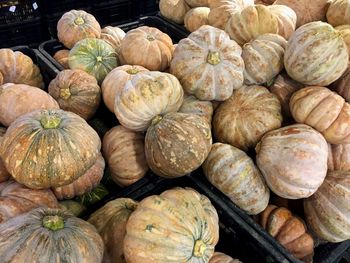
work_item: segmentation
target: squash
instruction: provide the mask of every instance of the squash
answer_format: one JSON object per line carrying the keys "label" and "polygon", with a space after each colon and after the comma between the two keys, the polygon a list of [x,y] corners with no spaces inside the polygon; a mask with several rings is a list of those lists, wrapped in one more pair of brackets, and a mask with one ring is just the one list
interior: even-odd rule
{"label": "squash", "polygon": [[274,0],[256,0],[254,1],[256,6],[258,4],[268,5],[271,5],[276,1]]}
{"label": "squash", "polygon": [[2,85],[4,81],[4,78],[2,73],[1,72],[0,70],[0,85]]}
{"label": "squash", "polygon": [[242,51],[242,57],[244,61],[245,67],[244,75],[245,81],[244,81],[246,85],[262,84],[271,81],[274,77],[278,75],[283,68],[283,60],[284,52],[287,42],[283,37],[276,34],[265,34],[259,36],[254,40],[248,43],[244,44]]}
{"label": "squash", "polygon": [[56,100],[47,93],[41,89],[23,84],[16,84],[8,83],[0,86],[0,122],[7,127],[20,116],[38,109],[59,109],[59,105]]}
{"label": "squash", "polygon": [[299,123],[303,123],[313,127],[318,131],[322,133],[325,138],[329,143],[336,144],[341,144],[350,143],[350,104],[346,102],[341,96],[324,87],[312,86],[310,87],[306,87],[294,93],[290,100],[290,110],[295,121]]}
{"label": "squash", "polygon": [[[163,71],[169,67],[172,58],[173,48],[173,44],[172,40],[169,36],[158,29],[154,27],[143,26],[129,31],[124,38],[121,43],[120,54],[120,59],[123,64],[136,65],[142,66],[150,70],[155,71]],[[143,52],[134,52],[138,50]]]}
{"label": "squash", "polygon": [[278,207],[274,205],[269,205],[259,216],[259,222],[263,228],[279,242],[283,246],[291,253],[297,258],[307,262],[310,262],[314,253],[314,241],[310,234],[307,232],[307,228],[303,220],[293,215],[291,211],[286,208],[282,207]]}
{"label": "squash", "polygon": [[213,119],[213,128],[214,136],[218,142],[227,143],[240,149],[245,150],[249,148],[255,147],[263,135],[267,132],[281,127],[282,122],[281,107],[280,103],[275,95],[269,92],[265,87],[259,86],[246,86],[234,92],[232,96],[226,101],[221,104],[215,112]]}
{"label": "squash", "polygon": [[232,94],[233,90],[242,87],[243,81],[244,62],[241,56],[242,48],[229,38],[225,31],[206,25],[192,33],[186,38],[181,40],[178,44],[175,50],[173,59],[170,66],[170,72],[179,79],[184,89],[187,93],[195,95],[199,100],[214,100],[223,101],[229,98]]}
{"label": "squash", "polygon": [[326,176],[327,170],[328,145],[323,136],[318,132],[309,126],[302,124],[295,124],[275,130],[269,132],[265,134],[256,148],[256,162],[270,189],[276,194],[284,198],[293,199],[305,198],[311,196],[320,187]]}
{"label": "squash", "polygon": [[60,42],[64,44],[64,46],[70,49],[78,42],[86,38],[99,38],[101,33],[101,28],[94,16],[82,10],[71,10],[71,11],[64,13],[57,23],[57,36]]}
{"label": "squash", "polygon": [[331,171],[337,170],[350,171],[350,144],[338,144],[334,145],[328,144],[328,166],[328,170]]}
{"label": "squash", "polygon": [[346,25],[350,24],[350,2],[347,0],[332,0],[334,1],[330,1],[330,4],[326,14],[327,20],[327,22],[333,26]]}
{"label": "squash", "polygon": [[247,43],[261,35],[268,33],[277,34],[279,31],[279,26],[277,17],[271,12],[269,8],[263,5],[258,5],[254,6],[249,6],[243,9],[242,11],[233,13],[231,17],[228,21],[225,27],[225,31],[229,34],[230,38],[236,41],[239,45],[243,45]]}
{"label": "squash", "polygon": [[11,124],[3,138],[2,147],[0,150],[0,155],[9,173],[13,176],[15,180],[33,189],[40,189],[65,185],[71,183],[86,172],[95,162],[100,151],[101,143],[99,136],[82,118],[73,113],[60,110],[36,110],[18,118]]}
{"label": "squash", "polygon": [[191,95],[185,95],[183,103],[180,108],[178,112],[197,115],[202,117],[207,121],[210,126],[211,124],[214,109],[212,103],[209,101],[202,101]]}
{"label": "squash", "polygon": [[330,85],[330,88],[336,92],[340,95],[349,103],[350,101],[350,67],[347,68],[347,69],[341,77],[336,81]]}
{"label": "squash", "polygon": [[306,217],[306,220],[309,226],[318,237],[330,242],[341,242],[350,239],[350,216],[349,218],[350,208],[349,204],[350,196],[350,175],[349,171],[332,171],[328,173],[324,182],[317,192],[312,196],[304,200],[304,209]]}
{"label": "squash", "polygon": [[[3,181],[9,180],[7,179],[11,176],[10,175],[7,170],[2,161],[1,156],[0,159],[0,183],[5,182]],[[6,132],[6,129],[2,127],[0,127],[0,149],[2,146],[2,138]]]}
{"label": "squash", "polygon": [[141,201],[136,209],[131,215],[126,226],[126,235],[124,241],[124,254],[127,262],[140,263],[147,263],[174,262],[208,262],[214,252],[214,248],[218,241],[219,235],[218,214],[206,196],[202,195],[190,188],[174,188],[164,192],[159,195],[154,195],[146,198]]}
{"label": "squash", "polygon": [[[43,206],[51,208],[58,208],[58,203],[56,198],[52,191],[48,189],[36,190],[30,189],[18,183],[13,180],[8,180],[0,183],[0,225],[6,221],[21,214],[25,213],[35,208]],[[3,261],[3,253],[2,256]]]}
{"label": "squash", "polygon": [[341,35],[342,36],[345,43],[347,47],[349,55],[350,53],[350,25],[342,25],[335,27],[335,31],[336,29]]}
{"label": "squash", "polygon": [[0,51],[0,73],[2,81],[0,82],[5,83],[24,84],[36,87],[43,89],[44,85],[43,78],[41,74],[38,66],[34,64],[31,58],[19,51],[13,51],[10,49],[2,48]]}
{"label": "squash", "polygon": [[193,32],[198,29],[202,26],[204,25],[208,25],[208,17],[210,10],[208,7],[196,7],[187,12],[184,18],[184,23],[185,27],[188,31]]}
{"label": "squash", "polygon": [[211,0],[185,0],[189,6],[193,8],[200,7],[208,7]]}
{"label": "squash", "polygon": [[178,111],[183,101],[183,97],[184,93],[180,83],[177,78],[170,74],[152,71],[154,72],[143,72],[134,76],[133,78],[126,82],[124,88],[116,98],[115,103],[114,112],[120,123],[125,127],[131,130],[138,131],[145,131],[150,126],[152,121],[156,116]]}
{"label": "squash", "polygon": [[161,15],[170,20],[178,24],[183,24],[185,15],[190,9],[188,5],[185,0],[160,0],[159,3],[159,7]]}
{"label": "squash", "polygon": [[206,178],[217,188],[231,199],[231,201],[247,213],[253,215],[260,213],[265,209],[269,201],[269,190],[260,172],[250,158],[246,154],[246,153],[228,144],[214,143],[209,154],[202,166]]}
{"label": "squash", "polygon": [[163,116],[158,116],[152,120],[152,124],[147,131],[145,139],[145,150],[147,163],[153,172],[162,177],[171,178],[183,176],[199,168],[207,157],[210,151],[212,142],[211,132],[211,128],[205,119],[196,115],[181,113],[169,113]]}
{"label": "squash", "polygon": [[114,113],[114,105],[117,94],[119,94],[124,87],[126,82],[134,76],[140,72],[149,71],[141,66],[123,65],[125,66],[120,66],[114,69],[110,72],[108,74],[103,81],[101,86],[103,99],[105,104],[110,111]]}
{"label": "squash", "polygon": [[273,15],[274,14],[277,17],[279,29],[278,34],[285,38],[287,41],[296,29],[297,16],[293,9],[287,6],[283,5],[271,5],[267,7]]}
{"label": "squash", "polygon": [[125,263],[125,259],[124,255],[123,246],[124,242],[123,241],[126,234],[126,225],[129,218],[131,214],[137,207],[138,203],[131,199],[127,198],[119,198],[109,202],[102,207],[96,211],[89,217],[88,222],[95,226],[97,230],[101,236],[104,242],[105,247],[104,252],[103,262],[118,263]]}
{"label": "squash", "polygon": [[61,109],[73,112],[77,114],[86,120],[90,119],[94,115],[96,111],[99,106],[101,99],[101,90],[97,83],[96,79],[89,74],[81,70],[75,69],[77,70],[64,70],[58,73],[56,77],[50,82],[48,89],[49,94],[55,99],[56,99]]}
{"label": "squash", "polygon": [[64,69],[69,69],[68,58],[69,54],[69,50],[65,49],[63,49],[56,52],[55,53],[53,57]]}
{"label": "squash", "polygon": [[118,27],[106,26],[101,31],[101,33],[100,38],[107,42],[109,44],[114,48],[117,54],[119,54],[121,43],[122,39],[124,38],[126,34],[123,30]]}
{"label": "squash", "polygon": [[223,253],[219,252],[215,252],[211,258],[210,257],[209,263],[241,263],[241,261],[237,259],[233,259],[233,258]]}
{"label": "squash", "polygon": [[59,208],[68,212],[69,212],[74,215],[78,217],[82,215],[86,210],[86,207],[79,203],[79,202],[72,200],[64,200],[59,202]]}
{"label": "squash", "polygon": [[103,253],[103,242],[96,230],[91,224],[68,213],[62,210],[54,209],[37,208],[25,214],[16,217],[0,225],[0,254],[4,262],[77,262],[94,263],[102,261]]}
{"label": "squash", "polygon": [[102,149],[110,170],[112,179],[114,182],[121,186],[127,186],[132,184],[145,176],[145,175],[148,170],[148,166],[146,160],[144,146],[144,138],[143,134],[129,130],[120,125],[114,127],[106,133],[103,139],[103,144]]}

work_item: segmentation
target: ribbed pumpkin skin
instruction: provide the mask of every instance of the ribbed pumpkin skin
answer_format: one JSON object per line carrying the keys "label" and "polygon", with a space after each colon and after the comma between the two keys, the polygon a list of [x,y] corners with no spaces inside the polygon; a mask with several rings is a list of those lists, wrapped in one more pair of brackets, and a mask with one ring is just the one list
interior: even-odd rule
{"label": "ribbed pumpkin skin", "polygon": [[246,86],[234,92],[232,96],[226,101],[221,104],[215,111],[213,119],[213,127],[214,135],[218,142],[227,143],[243,150],[245,150],[256,145],[264,134],[269,131],[281,127],[282,119],[281,110],[281,106],[276,96],[269,92],[265,87],[259,86]]}
{"label": "ribbed pumpkin skin", "polygon": [[341,77],[335,82],[330,85],[330,88],[335,91],[340,95],[349,103],[350,101],[350,67],[347,68],[347,69]]}
{"label": "ribbed pumpkin skin", "polygon": [[189,6],[193,8],[198,7],[208,7],[209,5],[210,0],[185,0]]}
{"label": "ribbed pumpkin skin", "polygon": [[103,240],[105,245],[103,263],[126,263],[123,250],[124,238],[126,234],[126,225],[131,213],[135,210],[137,206],[137,202],[131,199],[127,198],[119,198],[109,202],[101,208],[94,212],[89,218],[88,222],[95,226],[97,230],[101,236]]}
{"label": "ribbed pumpkin skin", "polygon": [[146,131],[152,121],[152,119],[158,115],[163,115],[170,112],[176,112],[181,107],[183,100],[184,92],[178,79],[171,74],[152,71],[150,72],[143,72],[134,76],[133,78],[126,82],[125,86],[118,96],[116,96],[114,112],[120,123],[127,128],[136,131]]}
{"label": "ribbed pumpkin skin", "polygon": [[328,151],[329,149],[328,158],[328,170],[330,171],[337,170],[350,171],[350,144],[340,144],[334,145],[328,144]]}
{"label": "ribbed pumpkin skin", "polygon": [[210,182],[217,188],[231,199],[236,205],[249,214],[252,215],[258,214],[264,210],[268,204],[269,200],[269,190],[261,174],[250,158],[242,151],[228,144],[214,143],[209,154],[202,166],[205,175]]}
{"label": "ribbed pumpkin skin", "polygon": [[350,196],[350,173],[343,171],[334,171],[328,173],[324,182],[317,192],[309,198],[304,200],[304,210],[308,224],[317,236],[330,242],[341,242],[350,239],[350,216],[349,218],[350,208],[349,204]]}
{"label": "ribbed pumpkin skin", "polygon": [[106,26],[101,30],[101,34],[100,38],[104,40],[114,48],[119,55],[119,53],[122,39],[124,38],[126,34],[123,30],[118,27]]}
{"label": "ribbed pumpkin skin", "polygon": [[327,22],[333,26],[336,26],[350,24],[350,2],[347,0],[335,0],[331,1],[326,15],[327,19]]}
{"label": "ribbed pumpkin skin", "polygon": [[12,123],[19,117],[27,113],[40,109],[59,109],[59,105],[56,100],[47,93],[41,89],[23,84],[16,84],[8,83],[0,86],[0,123],[8,127]]}
{"label": "ribbed pumpkin skin", "polygon": [[170,20],[176,22],[174,23],[182,24],[184,23],[184,19],[185,15],[190,9],[188,5],[185,0],[160,0],[159,3],[159,7],[161,15]]}
{"label": "ribbed pumpkin skin", "polygon": [[184,19],[184,23],[185,27],[188,31],[193,32],[198,29],[202,26],[204,25],[208,25],[209,21],[208,22],[208,17],[210,10],[208,7],[196,7],[187,12]]}
{"label": "ribbed pumpkin skin", "polygon": [[115,127],[114,127],[106,133],[103,139],[103,153],[111,172],[111,176],[114,182],[121,186],[128,186],[142,178],[148,170],[148,166],[146,160],[144,146],[144,136],[140,133],[129,130],[120,125]]}
{"label": "ribbed pumpkin skin", "polygon": [[234,259],[231,257],[223,253],[219,252],[215,252],[213,256],[210,258],[209,263],[240,263],[242,262],[237,259]]}
{"label": "ribbed pumpkin skin", "polygon": [[2,76],[2,83],[7,83],[24,84],[36,87],[43,89],[44,87],[44,83],[39,69],[37,65],[33,64],[33,62],[30,57],[26,56],[22,52],[18,51],[13,51],[10,49],[2,48],[4,49],[0,49],[0,72]]}
{"label": "ribbed pumpkin skin", "polygon": [[159,195],[154,195],[146,198],[141,201],[136,209],[131,215],[127,223],[126,229],[127,233],[124,242],[124,250],[126,261],[132,263],[161,263],[166,262],[170,263],[174,262],[195,263],[207,263],[214,252],[214,248],[218,241],[219,236],[218,215],[208,198],[202,195],[190,188],[174,188]]}
{"label": "ribbed pumpkin skin", "polygon": [[145,150],[147,163],[153,172],[162,177],[171,178],[183,176],[195,170],[200,167],[210,152],[212,141],[210,125],[203,118],[196,115],[181,113],[168,113],[157,122],[155,122],[148,128],[145,139]]}
{"label": "ribbed pumpkin skin", "polygon": [[58,73],[56,77],[50,82],[48,89],[49,94],[55,99],[56,99],[61,109],[73,112],[77,114],[86,120],[90,119],[95,113],[100,103],[101,99],[101,90],[97,83],[96,78],[81,70],[75,69],[77,70],[64,70]]}
{"label": "ribbed pumpkin skin", "polygon": [[61,42],[69,49],[73,48],[74,45],[81,40],[87,38],[99,38],[101,33],[101,28],[99,24],[96,20],[94,16],[82,10],[71,10],[71,11],[64,13],[60,19],[57,24],[57,35],[60,42]]}
{"label": "ribbed pumpkin skin", "polygon": [[287,6],[283,5],[271,5],[267,7],[273,15],[274,14],[277,17],[279,29],[278,34],[285,38],[287,41],[296,29],[297,16],[293,9]]}
{"label": "ribbed pumpkin skin", "polygon": [[294,119],[299,123],[303,123],[313,127],[318,131],[322,133],[325,138],[329,143],[338,144],[350,143],[350,105],[339,95],[324,87],[312,86],[301,89],[294,93],[290,100],[290,109]]}
{"label": "ribbed pumpkin skin", "polygon": [[285,68],[289,76],[295,80],[306,85],[327,86],[339,78],[347,68],[349,57],[345,43],[340,35],[333,27],[326,23],[317,21],[307,24],[297,29],[294,34],[290,38],[285,51],[284,60]]}
{"label": "ribbed pumpkin skin", "polygon": [[296,199],[305,198],[312,195],[320,186],[324,180],[327,172],[327,168],[328,146],[326,141],[321,134],[307,125],[299,124],[295,124],[271,131],[264,135],[261,141],[256,148],[257,155],[256,160],[257,164],[269,187],[273,192],[282,197],[289,199]]}
{"label": "ribbed pumpkin skin", "polygon": [[241,56],[242,48],[229,38],[225,31],[206,25],[192,33],[186,38],[181,40],[177,46],[174,53],[174,57],[171,63],[170,72],[179,79],[184,89],[187,93],[195,95],[199,100],[214,100],[223,101],[229,98],[232,94],[233,90],[242,87],[243,81],[244,62]]}
{"label": "ribbed pumpkin skin", "polygon": [[56,52],[53,57],[57,62],[61,64],[64,69],[69,69],[68,58],[69,54],[69,50],[65,49],[63,49]]}
{"label": "ribbed pumpkin skin", "polygon": [[202,117],[211,125],[212,118],[214,109],[212,103],[209,101],[202,101],[191,95],[185,95],[183,103],[180,108],[178,112],[197,115]]}
{"label": "ribbed pumpkin skin", "polygon": [[[10,176],[10,175],[7,170],[2,161],[1,156],[0,159],[0,183],[1,183],[7,180]],[[6,131],[6,129],[2,127],[0,127],[0,150],[2,146],[2,139]]]}
{"label": "ribbed pumpkin skin", "polygon": [[[41,263],[48,262],[57,263],[61,262],[82,263],[96,263],[102,261],[103,253],[103,242],[96,230],[92,225],[62,210],[38,208],[27,213],[14,218],[0,225],[0,253],[3,262],[19,263],[20,262],[36,262]],[[64,222],[64,228],[57,230],[51,230],[46,228],[43,224],[46,216],[61,217]]]}
{"label": "ribbed pumpkin skin", "polygon": [[347,47],[349,55],[350,53],[350,25],[341,25],[334,28],[342,35],[340,36],[342,36],[345,43]]}
{"label": "ribbed pumpkin skin", "polygon": [[[38,189],[61,186],[71,183],[80,176],[95,163],[101,147],[101,142],[97,133],[80,117],[73,113],[60,110],[37,110],[19,117],[11,124],[3,138],[3,145],[0,154],[7,169],[14,178],[19,182],[31,188]],[[56,128],[45,128],[44,122],[51,124],[57,122],[61,120]]]}
{"label": "ribbed pumpkin skin", "polygon": [[127,65],[123,65],[125,66],[120,66],[112,70],[105,78],[101,86],[103,99],[105,104],[110,111],[114,113],[114,105],[117,94],[119,94],[124,87],[126,82],[132,78],[138,73],[141,72],[148,71],[147,69],[141,66],[133,65],[135,66]]}

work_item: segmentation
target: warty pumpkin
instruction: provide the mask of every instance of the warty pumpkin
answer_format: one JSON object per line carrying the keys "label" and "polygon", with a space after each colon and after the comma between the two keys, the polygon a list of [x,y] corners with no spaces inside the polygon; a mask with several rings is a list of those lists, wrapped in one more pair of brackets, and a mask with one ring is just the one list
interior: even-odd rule
{"label": "warty pumpkin", "polygon": [[346,0],[332,0],[334,1],[330,1],[330,4],[326,14],[327,20],[327,22],[333,26],[345,25],[349,25],[350,23],[350,1]]}
{"label": "warty pumpkin", "polygon": [[[10,175],[7,170],[2,161],[1,156],[0,159],[0,183],[2,183],[4,181],[9,180],[7,179],[11,176]],[[2,127],[0,127],[0,149],[2,146],[2,138],[4,135],[6,131],[6,128]]]}
{"label": "warty pumpkin", "polygon": [[118,55],[120,51],[121,42],[123,38],[124,38],[126,34],[123,30],[118,27],[106,26],[101,31],[101,33],[100,38],[102,39],[112,46],[115,50]]}
{"label": "warty pumpkin", "polygon": [[241,261],[237,259],[233,259],[233,258],[223,253],[219,252],[215,252],[211,258],[210,257],[209,263],[241,263]]}
{"label": "warty pumpkin", "polygon": [[184,100],[179,110],[179,112],[197,115],[202,117],[211,125],[213,113],[214,109],[213,108],[212,102],[208,101],[204,101],[198,100],[195,96],[189,95],[185,95]]}
{"label": "warty pumpkin", "polygon": [[349,65],[347,69],[344,73],[339,79],[330,85],[330,88],[336,92],[340,95],[349,103],[350,101],[350,68]]}
{"label": "warty pumpkin", "polygon": [[67,49],[63,49],[56,52],[53,57],[59,64],[61,64],[64,69],[69,69],[68,58],[69,54],[69,50]]}
{"label": "warty pumpkin", "polygon": [[275,5],[277,4],[268,6],[268,8],[272,14],[273,14],[277,17],[279,29],[278,34],[285,38],[287,41],[296,29],[297,16],[293,9],[287,6],[283,5]]}
{"label": "warty pumpkin", "polygon": [[159,7],[161,15],[170,20],[173,21],[178,24],[183,24],[185,15],[190,9],[188,5],[185,0],[160,0],[159,3]]}
{"label": "warty pumpkin", "polygon": [[202,26],[204,25],[208,25],[209,21],[208,22],[208,17],[210,10],[208,7],[196,7],[187,12],[184,18],[184,23],[185,27],[188,31],[192,32],[198,29]]}
{"label": "warty pumpkin", "polygon": [[350,25],[342,25],[335,27],[335,31],[336,29],[341,35],[347,47],[349,55],[350,53]]}
{"label": "warty pumpkin", "polygon": [[330,171],[337,170],[350,171],[350,144],[328,144],[328,170]]}

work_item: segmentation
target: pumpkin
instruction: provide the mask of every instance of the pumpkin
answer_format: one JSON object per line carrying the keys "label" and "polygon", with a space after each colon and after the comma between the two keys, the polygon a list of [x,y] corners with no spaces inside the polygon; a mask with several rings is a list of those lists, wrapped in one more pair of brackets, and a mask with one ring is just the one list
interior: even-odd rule
{"label": "pumpkin", "polygon": [[0,254],[4,262],[77,262],[94,263],[102,261],[103,251],[103,242],[96,230],[91,224],[68,213],[62,210],[38,208],[24,214],[16,217],[0,225]]}
{"label": "pumpkin", "polygon": [[337,170],[350,171],[350,144],[338,144],[334,145],[328,144],[328,170],[330,171]]}
{"label": "pumpkin", "polygon": [[64,201],[60,201],[59,204],[60,209],[64,210],[71,213],[72,214],[78,217],[82,215],[86,210],[86,207],[79,203],[79,202],[72,200],[62,200]]}
{"label": "pumpkin", "polygon": [[333,26],[336,26],[350,24],[350,2],[347,0],[334,0],[332,1],[331,1],[328,9],[326,14],[327,20],[327,22]]}
{"label": "pumpkin", "polygon": [[350,143],[350,104],[346,102],[341,96],[324,87],[312,86],[301,89],[294,93],[290,100],[290,110],[296,122],[306,124],[313,127],[318,131],[322,133],[325,138],[329,143],[338,144]]}
{"label": "pumpkin", "polygon": [[174,188],[164,192],[159,195],[153,195],[142,200],[130,217],[126,226],[126,235],[124,241],[124,254],[127,262],[140,263],[181,262],[208,262],[214,252],[214,248],[218,241],[219,235],[218,214],[206,196],[202,195],[190,188]]}
{"label": "pumpkin", "polygon": [[[158,29],[154,27],[143,26],[129,31],[124,38],[121,43],[120,54],[120,58],[123,64],[135,65],[139,65],[144,67],[150,70],[157,71],[164,71],[170,64],[172,58],[173,48],[173,42],[169,36]],[[135,50],[143,51],[141,52],[135,52]]]}
{"label": "pumpkin", "polygon": [[192,32],[200,28],[201,26],[206,25],[210,22],[208,22],[208,17],[210,10],[208,7],[196,7],[187,12],[184,18],[184,23],[185,27],[188,31]]}
{"label": "pumpkin", "polygon": [[112,46],[119,55],[120,48],[122,39],[124,38],[126,33],[121,29],[119,27],[105,26],[101,31],[101,33],[100,38],[102,39]]}
{"label": "pumpkin", "polygon": [[4,78],[0,70],[0,85],[2,85],[4,81]]}
{"label": "pumpkin", "polygon": [[171,178],[183,176],[195,170],[200,167],[210,152],[212,140],[211,133],[211,128],[205,119],[196,115],[181,113],[169,113],[165,115],[156,117],[152,122],[152,125],[148,128],[145,139],[145,150],[147,163],[153,172],[162,177]]}
{"label": "pumpkin", "polygon": [[69,54],[69,50],[65,49],[63,49],[56,52],[53,57],[64,69],[69,69],[68,58]]}
{"label": "pumpkin", "polygon": [[334,28],[342,35],[340,36],[342,36],[345,43],[347,47],[349,55],[350,53],[350,25],[341,25]]}
{"label": "pumpkin", "polygon": [[188,5],[193,8],[198,7],[208,7],[211,0],[185,0]]}
{"label": "pumpkin", "polygon": [[209,263],[240,263],[242,262],[237,259],[234,259],[231,257],[223,253],[219,252],[215,252],[211,258],[210,257]]}
{"label": "pumpkin", "polygon": [[108,74],[105,78],[101,86],[103,99],[105,104],[110,111],[114,113],[114,105],[117,94],[119,94],[124,87],[126,82],[134,76],[140,72],[149,71],[141,66],[123,65],[125,66],[120,66],[114,69],[110,72]]}
{"label": "pumpkin", "polygon": [[330,242],[341,242],[350,239],[350,216],[349,218],[350,208],[349,204],[350,196],[350,175],[349,171],[332,171],[328,173],[324,182],[317,192],[312,196],[304,200],[304,209],[306,217],[306,220],[309,226],[318,237]]}
{"label": "pumpkin", "polygon": [[264,229],[278,241],[282,245],[297,258],[306,261],[311,261],[306,259],[312,259],[314,251],[314,243],[313,239],[309,233],[307,232],[307,228],[303,220],[293,215],[291,211],[286,208],[282,207],[278,207],[274,205],[269,205],[259,216],[259,222]]}
{"label": "pumpkin", "polygon": [[278,34],[285,38],[287,41],[296,29],[297,16],[293,9],[287,6],[283,5],[270,5],[272,6],[268,6],[268,8],[272,14],[273,14],[277,17],[279,29]]}
{"label": "pumpkin", "polygon": [[148,166],[146,160],[144,146],[144,138],[143,134],[129,130],[120,125],[114,127],[106,133],[103,139],[103,145],[102,149],[110,170],[112,179],[114,182],[121,186],[128,186],[142,178],[148,170]]}
{"label": "pumpkin", "polygon": [[276,1],[274,0],[256,0],[254,1],[256,6],[258,4],[268,5],[271,5]]}
{"label": "pumpkin", "polygon": [[101,236],[103,240],[105,245],[103,262],[120,263],[125,263],[123,248],[123,241],[126,234],[126,225],[131,213],[135,210],[137,206],[137,202],[131,199],[127,198],[119,198],[109,202],[101,208],[94,212],[89,218],[88,222],[95,226],[97,230]]}
{"label": "pumpkin", "polygon": [[[18,183],[13,180],[8,180],[0,183],[0,225],[6,221],[21,214],[25,213],[35,208],[39,207],[44,206],[52,208],[57,208],[58,204],[57,200],[51,190],[47,189],[41,190],[36,190],[30,189]],[[2,258],[3,260],[3,254],[1,254]]]}
{"label": "pumpkin", "polygon": [[88,38],[99,38],[101,33],[101,28],[94,16],[82,10],[71,10],[71,11],[64,13],[57,23],[57,36],[60,42],[69,49],[73,48],[75,44],[83,39]]}
{"label": "pumpkin", "polygon": [[59,105],[56,100],[47,93],[41,89],[23,84],[16,84],[8,83],[0,86],[0,121],[3,125],[8,126],[20,116],[38,109],[59,109]]}
{"label": "pumpkin", "polygon": [[214,111],[212,103],[209,101],[202,101],[191,95],[185,95],[183,103],[178,111],[182,113],[194,114],[202,117],[211,125],[212,118],[213,112]]}
{"label": "pumpkin", "polygon": [[199,100],[214,100],[223,101],[229,98],[232,94],[233,90],[242,87],[243,81],[244,62],[241,56],[242,48],[229,38],[225,31],[206,25],[192,33],[186,38],[181,40],[175,50],[173,59],[171,63],[170,72],[179,79],[184,89],[187,93],[195,95]]}
{"label": "pumpkin", "polygon": [[233,203],[234,203],[247,213],[251,215],[257,214],[263,211],[269,203],[269,190],[261,174],[251,159],[246,154],[246,153],[228,144],[214,143],[210,152],[202,167],[206,178],[217,188],[231,199]]}
{"label": "pumpkin", "polygon": [[234,92],[232,96],[226,101],[221,104],[215,112],[213,119],[213,127],[214,135],[218,142],[227,143],[244,150],[255,146],[266,132],[279,128],[282,122],[281,107],[280,103],[275,95],[269,92],[265,87],[259,86],[246,86]]}
{"label": "pumpkin", "polygon": [[335,91],[340,95],[349,103],[350,101],[350,84],[349,86],[350,78],[350,67],[347,68],[347,69],[341,77],[336,81],[330,85],[330,88]]}
{"label": "pumpkin", "polygon": [[100,103],[101,97],[101,90],[97,83],[96,79],[89,74],[81,70],[75,69],[77,70],[64,70],[58,73],[56,77],[50,82],[48,89],[49,94],[55,99],[56,99],[61,109],[73,112],[77,114],[83,118],[87,120],[91,118],[95,113]]}
{"label": "pumpkin", "polygon": [[249,6],[243,9],[242,11],[233,13],[226,25],[225,30],[229,35],[231,39],[235,40],[239,45],[245,44],[261,35],[268,33],[277,34],[279,30],[279,26],[277,17],[271,12],[269,8],[263,5],[257,5],[255,6]]}
{"label": "pumpkin", "polygon": [[190,9],[188,5],[185,0],[160,0],[159,3],[159,7],[161,15],[170,20],[178,24],[183,24],[185,15]]}
{"label": "pumpkin", "polygon": [[85,173],[95,162],[100,151],[101,143],[99,136],[82,118],[73,113],[60,110],[36,110],[18,118],[11,124],[3,138],[2,146],[0,153],[6,168],[15,180],[33,189],[38,189],[62,186],[70,183]]}
{"label": "pumpkin", "polygon": [[327,172],[327,168],[328,146],[326,141],[320,133],[308,126],[303,124],[295,124],[275,130],[269,132],[265,134],[256,148],[256,162],[270,189],[276,194],[284,198],[293,199],[305,198],[313,195],[323,182]]}
{"label": "pumpkin", "polygon": [[[2,183],[4,181],[9,180],[7,179],[11,176],[10,175],[7,170],[2,161],[1,156],[0,159],[0,183]],[[0,149],[2,146],[2,138],[4,135],[6,131],[6,129],[2,127],[0,127]]]}
{"label": "pumpkin", "polygon": [[38,66],[34,64],[30,57],[26,56],[26,55],[19,51],[13,51],[10,49],[2,48],[4,49],[0,49],[0,71],[1,75],[2,83],[7,83],[24,84],[36,87],[43,89],[44,85],[43,79]]}
{"label": "pumpkin", "polygon": [[131,130],[140,131],[146,131],[152,121],[152,119],[159,115],[163,115],[169,112],[176,112],[180,108],[183,101],[183,95],[184,93],[180,83],[173,75],[166,73],[156,72],[143,72],[134,76],[133,78],[126,82],[124,88],[116,98],[114,112],[120,123],[125,127]]}

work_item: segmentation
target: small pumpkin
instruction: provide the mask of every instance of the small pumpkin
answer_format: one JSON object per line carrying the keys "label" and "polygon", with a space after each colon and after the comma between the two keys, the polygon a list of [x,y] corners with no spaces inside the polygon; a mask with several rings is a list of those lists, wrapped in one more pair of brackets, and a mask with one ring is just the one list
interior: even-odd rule
{"label": "small pumpkin", "polygon": [[333,26],[336,26],[350,24],[350,2],[347,0],[334,0],[332,1],[331,1],[328,9],[326,14],[327,20],[327,22]]}
{"label": "small pumpkin", "polygon": [[78,217],[82,215],[86,210],[86,207],[79,203],[79,202],[72,200],[62,200],[64,201],[60,201],[59,204],[60,209],[67,211],[74,215]]}
{"label": "small pumpkin", "polygon": [[[2,161],[1,156],[0,159],[0,183],[1,183],[7,180],[10,176],[10,175],[7,170]],[[6,128],[0,127],[0,149],[2,146],[2,138],[6,132]]]}
{"label": "small pumpkin", "polygon": [[328,157],[328,170],[330,171],[337,170],[350,171],[350,144],[336,144],[334,145],[328,144],[328,148],[329,152]]}
{"label": "small pumpkin", "polygon": [[101,31],[101,33],[100,38],[102,39],[112,46],[119,55],[119,53],[122,39],[124,38],[126,34],[123,30],[118,27],[106,26]]}
{"label": "small pumpkin", "polygon": [[241,263],[241,261],[237,259],[233,259],[233,258],[223,253],[219,252],[215,252],[211,258],[210,257],[209,263]]}
{"label": "small pumpkin", "polygon": [[214,109],[213,108],[212,102],[208,101],[202,101],[191,95],[185,95],[184,100],[179,110],[179,112],[197,115],[202,117],[211,125],[212,118]]}
{"label": "small pumpkin", "polygon": [[185,15],[190,9],[188,5],[185,0],[160,0],[159,3],[159,7],[161,15],[170,20],[178,24],[183,24]]}
{"label": "small pumpkin", "polygon": [[212,0],[185,0],[189,6],[193,8],[200,7],[207,7],[209,6],[209,2]]}
{"label": "small pumpkin", "polygon": [[67,49],[63,49],[56,52],[53,57],[59,64],[61,64],[64,69],[69,69],[68,58],[69,54],[69,50]]}
{"label": "small pumpkin", "polygon": [[287,6],[283,5],[278,5],[274,4],[269,6],[268,7],[271,13],[275,15],[277,17],[279,29],[278,34],[285,38],[287,41],[296,29],[297,16],[293,9]]}
{"label": "small pumpkin", "polygon": [[184,18],[184,23],[185,27],[188,31],[192,32],[198,29],[202,26],[204,25],[208,25],[209,21],[208,22],[208,17],[210,10],[208,7],[196,7],[187,12]]}
{"label": "small pumpkin", "polygon": [[350,25],[342,25],[335,27],[335,31],[336,29],[341,35],[347,47],[349,55],[350,53]]}
{"label": "small pumpkin", "polygon": [[350,101],[350,67],[347,68],[347,69],[341,77],[336,81],[330,85],[330,88],[335,91],[340,95],[349,103]]}

